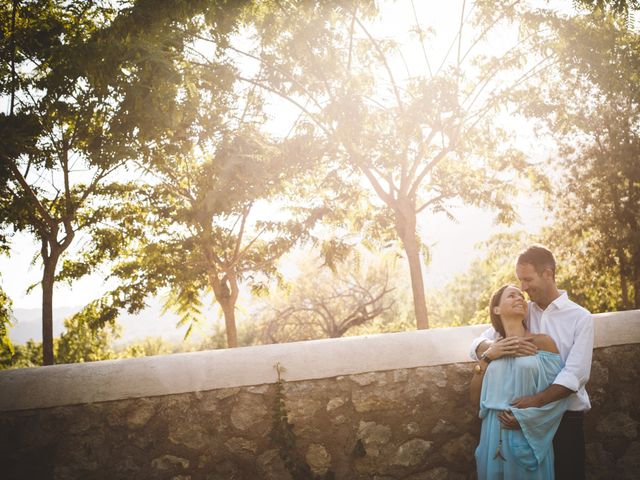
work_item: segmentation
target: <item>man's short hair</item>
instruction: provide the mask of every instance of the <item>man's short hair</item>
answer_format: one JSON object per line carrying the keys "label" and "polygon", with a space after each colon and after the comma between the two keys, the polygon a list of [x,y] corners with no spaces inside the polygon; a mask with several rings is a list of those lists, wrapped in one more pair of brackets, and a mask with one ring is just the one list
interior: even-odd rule
{"label": "man's short hair", "polygon": [[541,275],[545,268],[551,269],[555,278],[556,264],[553,254],[545,247],[541,245],[533,245],[530,246],[519,254],[517,260],[517,264],[531,264],[539,275]]}

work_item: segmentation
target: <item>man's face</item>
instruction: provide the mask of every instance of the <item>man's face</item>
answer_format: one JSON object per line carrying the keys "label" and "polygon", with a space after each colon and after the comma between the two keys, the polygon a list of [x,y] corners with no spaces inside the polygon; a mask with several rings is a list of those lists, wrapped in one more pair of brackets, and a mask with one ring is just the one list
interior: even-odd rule
{"label": "man's face", "polygon": [[525,263],[523,264],[518,263],[516,266],[516,274],[520,282],[522,291],[526,292],[531,300],[536,303],[540,300],[547,288],[547,276],[545,270],[542,275],[539,275],[532,264]]}

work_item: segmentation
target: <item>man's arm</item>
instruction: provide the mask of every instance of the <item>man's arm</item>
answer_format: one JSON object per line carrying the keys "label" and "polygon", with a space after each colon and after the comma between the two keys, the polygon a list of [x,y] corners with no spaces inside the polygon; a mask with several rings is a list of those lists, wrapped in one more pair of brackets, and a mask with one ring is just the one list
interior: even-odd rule
{"label": "man's arm", "polygon": [[[493,328],[494,327],[489,327],[478,337],[473,340],[471,344],[470,353],[470,358],[478,362],[479,358],[478,357],[487,349],[491,342],[495,340],[499,337],[497,333]],[[478,350],[480,346],[483,350]]]}
{"label": "man's arm", "polygon": [[586,311],[584,317],[577,323],[574,343],[565,362],[564,366],[555,379],[553,384],[563,386],[572,391],[576,392],[588,382],[590,374],[594,341],[594,329],[592,316]]}
{"label": "man's arm", "polygon": [[511,405],[518,408],[537,407],[543,406],[551,402],[564,398],[577,391],[586,384],[589,379],[591,366],[594,337],[594,330],[592,317],[589,313],[579,321],[577,325],[575,339],[564,366],[555,379],[552,385],[543,391],[531,396],[523,397],[515,400]]}
{"label": "man's arm", "polygon": [[514,407],[518,408],[541,407],[551,402],[559,400],[568,396],[575,392],[561,385],[553,384],[543,391],[531,396],[527,396],[516,399],[510,404]]}

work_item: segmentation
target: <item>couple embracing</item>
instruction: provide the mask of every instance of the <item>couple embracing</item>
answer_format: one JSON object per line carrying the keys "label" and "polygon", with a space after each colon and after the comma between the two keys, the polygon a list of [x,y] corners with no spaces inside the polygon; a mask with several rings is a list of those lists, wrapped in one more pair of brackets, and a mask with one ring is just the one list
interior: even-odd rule
{"label": "couple embracing", "polygon": [[[470,388],[472,400],[478,406],[482,424],[480,442],[475,452],[478,479],[548,479],[569,480],[585,478],[585,443],[583,429],[583,416],[591,407],[585,387],[590,375],[594,335],[593,321],[589,312],[570,300],[565,292],[558,290],[555,281],[556,262],[551,252],[542,246],[534,245],[522,252],[516,261],[516,273],[521,286],[505,285],[493,294],[490,303],[491,327],[472,343],[470,355],[476,362]],[[523,292],[528,294],[530,301],[525,300]]]}

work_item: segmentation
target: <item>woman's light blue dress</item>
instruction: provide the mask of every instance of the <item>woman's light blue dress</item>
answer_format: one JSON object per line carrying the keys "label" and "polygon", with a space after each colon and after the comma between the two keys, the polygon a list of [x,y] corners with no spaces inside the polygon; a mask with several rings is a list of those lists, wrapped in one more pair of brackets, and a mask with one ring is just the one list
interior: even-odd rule
{"label": "woman's light blue dress", "polygon": [[[521,479],[526,480],[554,478],[554,459],[552,442],[563,414],[567,408],[568,398],[551,403],[539,408],[516,409],[510,406],[510,402],[517,398],[534,394],[548,388],[564,365],[559,354],[543,351],[539,351],[536,355],[523,357],[506,357],[492,361],[488,366],[484,376],[481,393],[479,415],[482,420],[480,442],[475,454],[479,480],[490,479]],[[521,430],[501,429],[497,415],[504,410],[511,410],[521,426]],[[504,460],[495,455],[499,446],[500,436],[503,440],[500,450]]]}

